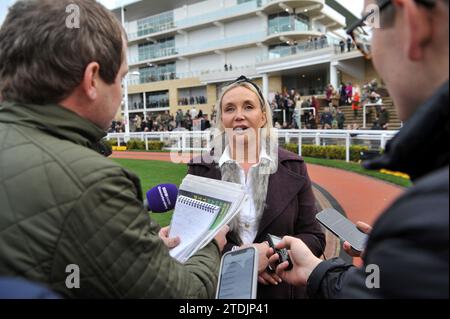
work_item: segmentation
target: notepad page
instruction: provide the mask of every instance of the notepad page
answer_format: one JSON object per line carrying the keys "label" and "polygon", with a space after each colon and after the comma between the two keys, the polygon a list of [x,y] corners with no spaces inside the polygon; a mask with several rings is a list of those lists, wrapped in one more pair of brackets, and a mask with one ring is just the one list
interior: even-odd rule
{"label": "notepad page", "polygon": [[178,246],[170,250],[170,255],[175,258],[182,255],[184,251],[192,245],[201,240],[203,235],[207,232],[214,221],[219,211],[219,207],[212,205],[183,196],[178,196],[174,214],[173,216],[170,227],[169,237],[179,237],[181,241]]}

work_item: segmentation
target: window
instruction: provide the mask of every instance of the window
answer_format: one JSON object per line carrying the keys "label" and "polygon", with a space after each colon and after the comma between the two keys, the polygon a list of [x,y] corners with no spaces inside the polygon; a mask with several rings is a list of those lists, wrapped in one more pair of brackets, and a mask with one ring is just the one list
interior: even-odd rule
{"label": "window", "polygon": [[156,108],[164,108],[169,107],[169,92],[167,91],[161,91],[159,92],[150,92],[146,93],[147,105],[146,104],[147,109]]}
{"label": "window", "polygon": [[166,38],[160,39],[155,43],[151,43],[139,44],[138,50],[139,54],[139,61],[143,61],[176,54],[175,47],[175,41],[174,37],[169,37],[171,38]]}
{"label": "window", "polygon": [[148,67],[140,68],[139,73],[140,71],[140,82],[143,83],[155,82],[159,81],[170,80],[176,79],[176,67],[175,63],[167,63],[169,64],[164,64],[152,67]]}
{"label": "window", "polygon": [[290,14],[287,12],[280,12],[282,13],[273,14],[269,16],[269,34],[274,34],[282,32],[297,31],[310,31],[310,22],[309,17],[302,14]]}
{"label": "window", "polygon": [[143,36],[154,33],[159,32],[170,29],[175,27],[174,20],[174,11],[169,11],[153,16],[143,19],[137,21],[138,27],[138,36]]}
{"label": "window", "polygon": [[178,92],[178,105],[190,105],[207,104],[207,94],[206,87],[195,87],[193,88],[189,88],[179,89]]}

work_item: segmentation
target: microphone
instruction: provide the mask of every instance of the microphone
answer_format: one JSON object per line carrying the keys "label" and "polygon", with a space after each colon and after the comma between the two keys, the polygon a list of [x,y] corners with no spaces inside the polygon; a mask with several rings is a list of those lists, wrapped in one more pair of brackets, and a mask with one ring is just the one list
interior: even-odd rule
{"label": "microphone", "polygon": [[147,191],[146,196],[146,200],[144,200],[144,207],[149,211],[156,213],[164,213],[169,211],[175,208],[176,201],[178,194],[178,189],[176,185],[172,184],[160,184]]}

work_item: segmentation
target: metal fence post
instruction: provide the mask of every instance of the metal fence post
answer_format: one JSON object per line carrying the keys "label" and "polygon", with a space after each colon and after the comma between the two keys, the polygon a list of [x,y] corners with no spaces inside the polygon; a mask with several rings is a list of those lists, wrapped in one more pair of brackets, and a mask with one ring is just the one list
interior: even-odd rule
{"label": "metal fence post", "polygon": [[384,134],[381,135],[380,148],[384,150],[386,145],[386,135]]}
{"label": "metal fence post", "polygon": [[367,126],[366,127],[367,122],[366,124],[367,121],[366,116],[366,111],[367,107],[365,104],[363,107],[363,126],[364,130]]}
{"label": "metal fence post", "polygon": [[211,141],[209,131],[206,135],[206,147],[208,151],[211,149],[211,143],[210,143]]}
{"label": "metal fence post", "polygon": [[298,152],[299,156],[302,156],[302,135],[301,130],[299,130],[298,141]]}
{"label": "metal fence post", "polygon": [[186,144],[186,135],[184,132],[182,135],[182,140],[181,151],[184,151]]}
{"label": "metal fence post", "polygon": [[346,135],[346,162],[350,162],[350,133],[347,132]]}

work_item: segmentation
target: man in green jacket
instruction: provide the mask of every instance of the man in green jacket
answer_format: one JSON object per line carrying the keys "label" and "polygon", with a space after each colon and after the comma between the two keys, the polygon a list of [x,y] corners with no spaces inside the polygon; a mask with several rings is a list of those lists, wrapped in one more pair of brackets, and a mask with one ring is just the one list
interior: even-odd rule
{"label": "man in green jacket", "polygon": [[143,207],[140,183],[136,176],[93,150],[95,144],[105,135],[105,131],[118,111],[122,99],[121,82],[128,72],[125,34],[119,23],[111,13],[93,0],[19,0],[12,6],[0,32],[0,276],[25,278],[31,281],[45,284],[64,297],[104,298],[210,298],[214,296],[221,251],[225,243],[225,229],[217,238],[183,265],[171,258],[165,245],[158,235],[158,230]]}

